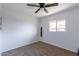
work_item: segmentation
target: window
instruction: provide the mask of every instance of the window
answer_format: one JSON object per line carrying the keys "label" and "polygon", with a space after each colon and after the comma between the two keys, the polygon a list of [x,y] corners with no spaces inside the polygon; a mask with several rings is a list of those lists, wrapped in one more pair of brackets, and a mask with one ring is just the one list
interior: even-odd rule
{"label": "window", "polygon": [[49,31],[51,31],[55,32],[56,30],[56,21],[53,21],[49,23],[49,28],[50,26]]}
{"label": "window", "polygon": [[56,21],[55,19],[54,21],[50,21],[49,24],[49,31],[56,32],[56,31],[61,32],[65,32],[65,20],[58,20]]}

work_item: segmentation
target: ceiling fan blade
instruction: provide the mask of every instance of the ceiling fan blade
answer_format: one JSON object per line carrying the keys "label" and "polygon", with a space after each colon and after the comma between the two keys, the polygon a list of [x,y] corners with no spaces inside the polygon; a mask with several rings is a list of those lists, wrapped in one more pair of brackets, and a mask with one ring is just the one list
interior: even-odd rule
{"label": "ceiling fan blade", "polygon": [[39,7],[39,9],[34,12],[37,13],[40,9]]}
{"label": "ceiling fan blade", "polygon": [[31,4],[27,4],[27,6],[30,6],[39,7],[41,6]]}
{"label": "ceiling fan blade", "polygon": [[46,8],[45,7],[44,10],[47,14],[48,12]]}
{"label": "ceiling fan blade", "polygon": [[58,6],[58,3],[55,3],[51,4],[45,5],[45,7],[57,6]]}

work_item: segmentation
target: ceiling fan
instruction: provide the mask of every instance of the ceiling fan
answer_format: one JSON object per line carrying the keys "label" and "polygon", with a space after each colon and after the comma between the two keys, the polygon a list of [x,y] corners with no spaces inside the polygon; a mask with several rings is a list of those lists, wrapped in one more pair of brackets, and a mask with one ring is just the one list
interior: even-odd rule
{"label": "ceiling fan", "polygon": [[35,11],[36,14],[41,8],[44,8],[44,10],[47,14],[48,12],[46,8],[47,7],[59,6],[58,5],[58,3],[54,3],[45,5],[45,3],[37,3],[40,5],[28,4],[26,5],[29,6],[39,7],[38,10]]}

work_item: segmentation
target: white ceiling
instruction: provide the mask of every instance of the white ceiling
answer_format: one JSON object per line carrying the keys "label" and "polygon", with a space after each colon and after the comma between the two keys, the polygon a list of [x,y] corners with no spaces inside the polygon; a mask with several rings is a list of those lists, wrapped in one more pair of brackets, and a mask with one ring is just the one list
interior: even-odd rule
{"label": "white ceiling", "polygon": [[53,14],[61,11],[67,9],[76,5],[77,4],[69,3],[59,3],[59,5],[54,7],[50,7],[46,8],[48,10],[48,14],[47,12],[46,14],[42,8],[38,13],[35,14],[34,12],[39,8],[37,7],[31,7],[27,6],[28,9],[30,9],[31,13],[36,16],[39,17],[41,17]]}
{"label": "white ceiling", "polygon": [[54,7],[50,7],[46,8],[48,10],[48,14],[47,12],[46,14],[42,8],[38,13],[35,14],[34,12],[39,8],[37,7],[28,6],[24,3],[11,3],[13,4],[9,3],[5,3],[7,4],[3,4],[3,9],[4,7],[7,11],[11,11],[9,10],[13,11],[23,14],[25,13],[26,14],[32,15],[38,18],[39,17],[47,16],[61,11],[72,7],[78,5],[75,3],[59,3],[59,5]]}

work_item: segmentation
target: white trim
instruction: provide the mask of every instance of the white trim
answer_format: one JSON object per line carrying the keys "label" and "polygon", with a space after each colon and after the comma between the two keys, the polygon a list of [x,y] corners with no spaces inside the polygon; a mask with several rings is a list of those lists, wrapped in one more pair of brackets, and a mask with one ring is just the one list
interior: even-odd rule
{"label": "white trim", "polygon": [[65,48],[60,46],[56,44],[53,44],[49,42],[40,40],[42,42],[48,43],[48,44],[52,45],[57,46],[64,49],[77,53],[77,51]]}

